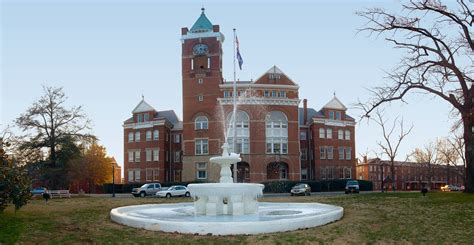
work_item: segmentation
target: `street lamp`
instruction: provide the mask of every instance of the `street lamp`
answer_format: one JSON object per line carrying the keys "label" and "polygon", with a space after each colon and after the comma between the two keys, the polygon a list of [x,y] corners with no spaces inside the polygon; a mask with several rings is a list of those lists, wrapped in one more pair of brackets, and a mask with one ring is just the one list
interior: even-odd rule
{"label": "street lamp", "polygon": [[112,171],[112,197],[115,197],[115,162],[112,162],[112,168],[113,166]]}

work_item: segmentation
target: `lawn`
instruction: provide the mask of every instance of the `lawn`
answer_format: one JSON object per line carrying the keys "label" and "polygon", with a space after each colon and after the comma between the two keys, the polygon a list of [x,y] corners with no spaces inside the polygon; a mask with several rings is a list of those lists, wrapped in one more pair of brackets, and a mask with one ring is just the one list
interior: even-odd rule
{"label": "lawn", "polygon": [[438,243],[474,244],[474,195],[459,193],[429,193],[425,198],[419,193],[374,193],[358,195],[264,198],[260,201],[289,202],[318,202],[337,205],[344,207],[344,216],[342,220],[320,227],[290,232],[266,234],[251,236],[202,236],[162,233],[143,230],[122,226],[110,221],[109,212],[112,208],[121,206],[152,203],[179,202],[190,199],[174,198],[170,199],[138,198],[88,198],[54,199],[47,204],[41,200],[34,200],[15,214],[10,206],[0,217],[0,244],[23,243],[29,244],[46,243],[60,244],[69,243],[155,243],[178,244],[196,243],[231,244],[295,244],[318,243],[356,244],[367,243],[420,243],[427,244]]}

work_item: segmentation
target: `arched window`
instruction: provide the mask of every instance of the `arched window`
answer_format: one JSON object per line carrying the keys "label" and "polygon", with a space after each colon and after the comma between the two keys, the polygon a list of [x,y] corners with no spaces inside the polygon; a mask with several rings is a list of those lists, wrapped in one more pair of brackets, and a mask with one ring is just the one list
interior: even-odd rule
{"label": "arched window", "polygon": [[208,129],[208,121],[207,117],[203,116],[200,116],[195,119],[195,130],[197,130]]}
{"label": "arched window", "polygon": [[[236,145],[235,152],[238,153],[249,154],[249,117],[247,113],[243,111],[236,111],[236,122],[235,120],[236,127]],[[233,144],[234,133],[233,126],[231,122],[232,112],[227,117],[227,137],[230,149],[234,149]]]}
{"label": "arched window", "polygon": [[288,154],[288,122],[287,118],[283,112],[277,111],[271,111],[266,117],[266,154]]}

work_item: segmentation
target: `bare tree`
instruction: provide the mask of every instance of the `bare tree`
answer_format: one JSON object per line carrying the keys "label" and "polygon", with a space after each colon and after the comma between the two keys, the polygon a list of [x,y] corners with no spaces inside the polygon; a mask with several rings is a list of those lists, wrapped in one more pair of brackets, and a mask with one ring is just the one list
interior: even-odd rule
{"label": "bare tree", "polygon": [[[390,164],[392,187],[392,191],[395,191],[395,184],[392,183],[395,179],[395,160],[399,153],[399,148],[402,142],[405,138],[411,131],[413,128],[413,124],[409,128],[405,128],[403,119],[398,120],[398,118],[394,119],[392,123],[387,120],[383,118],[383,112],[377,109],[375,113],[375,118],[371,118],[373,122],[374,122],[380,126],[382,130],[383,140],[376,143],[381,148],[381,155],[388,157]],[[383,165],[382,167],[382,177],[383,179]],[[382,179],[382,191],[384,182]]]}
{"label": "bare tree", "polygon": [[460,177],[464,179],[464,171],[460,171],[459,165],[463,166],[463,170],[465,169],[465,162],[464,145],[462,137],[458,134],[454,134],[450,136],[439,140],[437,146],[438,154],[440,157],[442,163],[446,165],[447,177],[447,184],[451,183],[450,182],[451,172]]}
{"label": "bare tree", "polygon": [[18,118],[16,119],[16,123],[20,129],[28,133],[23,137],[27,138],[23,142],[21,149],[26,150],[39,150],[48,149],[49,157],[49,162],[53,168],[57,166],[57,154],[58,148],[63,140],[69,137],[78,139],[85,138],[95,138],[91,135],[83,132],[87,129],[89,129],[90,121],[82,111],[80,106],[67,109],[65,103],[67,98],[62,88],[48,87],[43,87],[44,95],[32,104],[30,108]]}
{"label": "bare tree", "polygon": [[437,145],[433,142],[430,142],[427,144],[422,148],[416,148],[412,154],[412,155],[416,162],[424,167],[423,169],[427,169],[429,171],[422,171],[424,172],[424,176],[428,179],[428,184],[430,188],[432,188],[433,170],[433,165],[438,164],[439,164],[440,160],[438,153]]}
{"label": "bare tree", "polygon": [[465,183],[467,192],[474,192],[474,140],[473,136],[474,116],[471,112],[474,104],[474,90],[472,86],[474,70],[473,62],[474,46],[473,34],[474,16],[471,3],[461,0],[457,0],[457,10],[450,9],[438,0],[412,0],[408,3],[402,5],[406,15],[396,15],[379,8],[369,9],[356,13],[367,20],[367,24],[359,31],[366,31],[377,36],[384,35],[386,40],[399,49],[406,51],[406,55],[401,59],[400,64],[389,75],[389,84],[377,87],[372,90],[374,97],[367,103],[359,103],[364,108],[366,116],[370,115],[373,110],[384,103],[397,100],[403,100],[406,94],[413,91],[417,91],[436,96],[449,103],[458,114],[462,120],[464,143],[465,141],[466,174]]}

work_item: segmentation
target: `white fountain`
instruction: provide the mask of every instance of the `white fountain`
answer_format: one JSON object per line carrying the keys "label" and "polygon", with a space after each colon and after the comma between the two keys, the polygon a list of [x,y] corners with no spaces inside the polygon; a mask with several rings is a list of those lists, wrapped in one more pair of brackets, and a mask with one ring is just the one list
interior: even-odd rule
{"label": "white fountain", "polygon": [[[156,204],[128,206],[112,209],[110,215],[112,220],[118,223],[134,227],[157,231],[174,232],[205,235],[209,234],[217,235],[256,234],[287,231],[318,226],[339,220],[343,215],[343,207],[316,203],[258,203],[257,198],[262,196],[264,187],[262,184],[250,183],[234,183],[230,169],[231,165],[241,161],[239,154],[229,152],[229,145],[225,142],[222,148],[222,156],[212,157],[209,161],[221,166],[219,183],[188,184],[194,203]],[[231,119],[231,123],[235,122],[236,108],[235,96],[234,99],[234,110]],[[229,131],[225,135],[226,142]]]}

